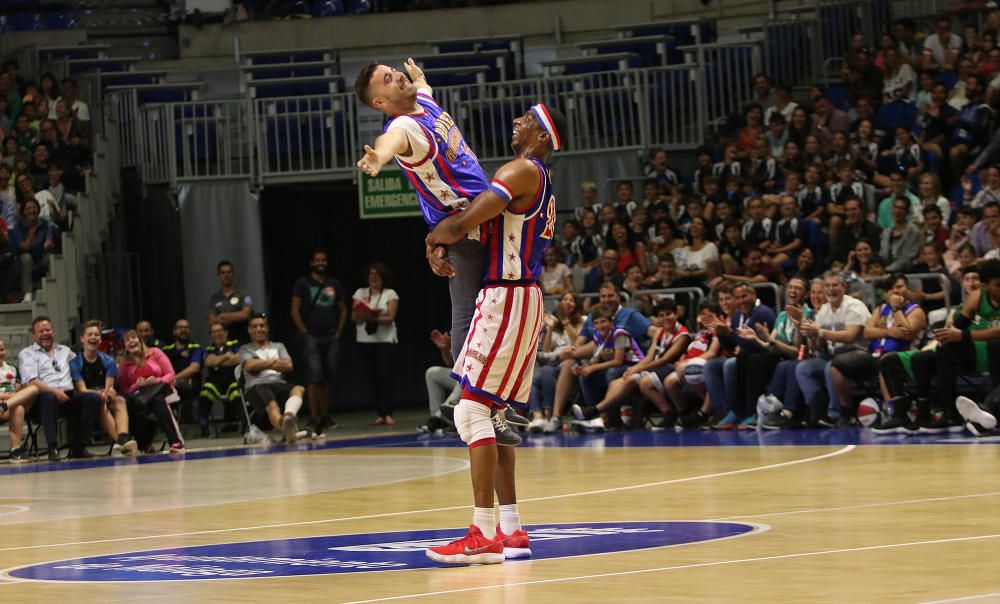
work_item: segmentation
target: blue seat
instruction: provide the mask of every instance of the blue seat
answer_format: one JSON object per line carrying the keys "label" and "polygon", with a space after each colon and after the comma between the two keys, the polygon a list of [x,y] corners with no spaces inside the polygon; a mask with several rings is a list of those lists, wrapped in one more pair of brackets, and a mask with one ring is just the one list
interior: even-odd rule
{"label": "blue seat", "polygon": [[342,0],[319,0],[313,6],[312,13],[314,17],[330,17],[343,15],[345,11]]}
{"label": "blue seat", "polygon": [[880,108],[876,116],[877,127],[885,131],[888,141],[895,141],[895,131],[898,126],[903,125],[913,128],[916,122],[917,113],[915,103],[900,101],[894,101],[894,102],[883,104]]}
{"label": "blue seat", "polygon": [[45,27],[50,30],[68,30],[76,28],[76,14],[71,11],[51,11],[45,14]]}
{"label": "blue seat", "polygon": [[[842,109],[846,109],[846,88],[844,84],[829,84],[824,88],[824,93],[830,102],[837,108]],[[789,81],[787,80],[778,80],[781,81]]]}
{"label": "blue seat", "polygon": [[371,4],[369,0],[347,0],[346,13],[351,15],[366,14],[371,13]]}
{"label": "blue seat", "polygon": [[22,12],[11,14],[8,18],[9,27],[11,31],[35,31],[43,29],[42,15],[40,13]]}

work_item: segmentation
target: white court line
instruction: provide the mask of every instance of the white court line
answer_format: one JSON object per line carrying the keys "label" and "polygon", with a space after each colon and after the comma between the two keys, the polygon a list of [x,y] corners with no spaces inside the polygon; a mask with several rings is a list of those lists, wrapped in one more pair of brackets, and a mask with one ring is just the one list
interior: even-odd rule
{"label": "white court line", "polygon": [[[11,505],[4,504],[0,504],[0,516],[7,516],[27,511],[31,508],[29,506]],[[4,508],[10,508],[10,511],[3,511]]]}
{"label": "white court line", "polygon": [[623,576],[647,573],[731,565],[746,563],[819,556],[836,554],[899,548],[914,546],[973,541],[1000,538],[1000,534],[963,537],[888,544],[850,548],[804,552],[789,554],[681,565],[578,576],[505,583],[431,592],[425,592],[396,596],[348,602],[343,604],[362,604],[459,593],[531,585],[555,583]]}
{"label": "white court line", "polygon": [[923,604],[945,604],[955,602],[963,602],[979,600],[989,598],[996,596],[1000,596],[1000,592],[991,592],[993,593],[988,593],[969,596],[940,600],[924,602]]}
{"label": "white court line", "polygon": [[[469,505],[442,507],[327,519],[209,530],[84,541],[0,548],[0,552],[15,551],[97,544],[152,539],[190,536],[231,532],[302,526],[401,516],[468,509]],[[518,503],[524,503],[599,494],[668,485],[779,468],[822,460],[834,457],[853,451],[857,445],[847,445],[830,453],[784,462],[729,471],[620,487],[541,497],[522,499]]]}
{"label": "white court line", "polygon": [[822,508],[815,508],[789,511],[747,515],[731,516],[709,519],[703,521],[727,521],[756,518],[805,514],[819,512],[828,512],[852,510],[870,508],[935,502],[1000,496],[1000,491],[983,493],[907,500],[895,501]]}

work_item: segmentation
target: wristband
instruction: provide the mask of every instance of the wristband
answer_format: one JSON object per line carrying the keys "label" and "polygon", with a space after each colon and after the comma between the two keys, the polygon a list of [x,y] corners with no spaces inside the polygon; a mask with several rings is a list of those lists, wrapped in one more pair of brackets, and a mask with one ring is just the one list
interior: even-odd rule
{"label": "wristband", "polygon": [[965,344],[972,344],[973,342],[972,335],[970,330],[962,330],[962,342]]}

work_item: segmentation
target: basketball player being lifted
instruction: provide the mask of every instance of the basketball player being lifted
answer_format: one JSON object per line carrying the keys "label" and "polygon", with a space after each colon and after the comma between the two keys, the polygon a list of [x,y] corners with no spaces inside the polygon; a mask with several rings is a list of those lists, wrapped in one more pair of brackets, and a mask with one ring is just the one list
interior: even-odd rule
{"label": "basketball player being lifted", "polygon": [[[469,147],[452,117],[435,102],[423,72],[410,57],[404,65],[407,74],[386,65],[373,62],[362,69],[355,82],[355,91],[360,101],[389,117],[373,148],[366,145],[364,154],[356,165],[367,174],[375,177],[385,165],[394,159],[415,188],[425,222],[432,229],[445,218],[465,209],[489,184],[476,156]],[[428,259],[437,275],[450,277],[449,286],[452,307],[452,355],[457,357],[470,325],[483,271],[484,252],[477,229],[449,245],[428,249]],[[520,436],[508,427],[506,420],[527,427],[528,420],[508,409],[495,418],[498,444],[513,447],[521,442]]]}
{"label": "basketball player being lifted", "polygon": [[[478,295],[474,316],[453,371],[462,383],[462,398],[455,410],[455,424],[470,453],[474,501],[473,521],[466,536],[449,544],[428,549],[427,556],[436,561],[455,564],[498,563],[507,558],[530,556],[528,535],[520,526],[515,493],[515,451],[509,447],[497,447],[491,409],[513,402],[526,404],[531,388],[535,354],[544,314],[543,297],[536,280],[541,276],[543,255],[552,240],[557,215],[547,161],[552,151],[562,148],[560,133],[565,132],[565,116],[539,103],[514,120],[512,143],[516,158],[500,167],[486,191],[478,195],[470,207],[439,222],[426,239],[428,253],[440,245],[450,245],[478,228],[486,253],[483,288]],[[500,502],[500,524],[494,528],[493,499],[494,490]]]}

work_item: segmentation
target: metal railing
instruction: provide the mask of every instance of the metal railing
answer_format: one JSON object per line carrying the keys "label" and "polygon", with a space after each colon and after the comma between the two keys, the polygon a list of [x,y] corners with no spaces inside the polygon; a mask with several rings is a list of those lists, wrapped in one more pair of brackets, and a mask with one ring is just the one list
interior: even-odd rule
{"label": "metal railing", "polygon": [[763,56],[764,70],[772,81],[785,83],[794,86],[810,86],[817,82],[821,68],[822,58],[814,41],[818,39],[819,23],[815,20],[795,19],[767,21],[762,27],[763,43]]}
{"label": "metal railing", "polygon": [[762,54],[763,42],[752,40],[728,43],[720,43],[679,47],[685,52],[686,62],[697,65],[698,90],[697,95],[700,112],[698,124],[719,126],[732,114],[741,111],[743,106],[751,99],[754,75],[762,71]]}
{"label": "metal railing", "polygon": [[356,151],[359,147],[356,133],[355,104],[353,94],[341,93],[313,96],[281,98],[264,98],[255,100],[255,125],[259,164],[259,173],[262,178],[269,178],[291,173],[298,175],[330,174],[335,171],[354,170]]}

